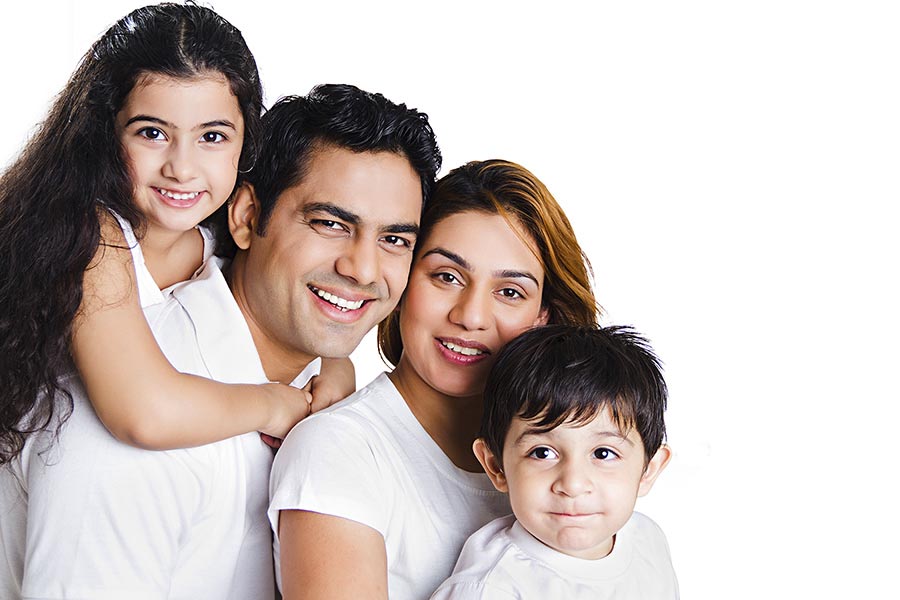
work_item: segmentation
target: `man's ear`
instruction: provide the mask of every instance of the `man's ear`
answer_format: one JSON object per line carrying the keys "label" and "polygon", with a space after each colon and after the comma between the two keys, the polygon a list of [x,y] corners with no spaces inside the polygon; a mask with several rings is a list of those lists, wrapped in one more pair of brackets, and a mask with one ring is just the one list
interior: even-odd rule
{"label": "man's ear", "polygon": [[238,248],[246,251],[250,246],[252,235],[256,230],[259,212],[259,204],[253,186],[249,184],[243,184],[236,192],[234,197],[228,207],[228,223],[231,234]]}
{"label": "man's ear", "polygon": [[663,444],[657,451],[648,463],[641,478],[638,492],[638,496],[644,496],[648,494],[657,478],[670,461],[672,454],[670,449],[667,445]]}
{"label": "man's ear", "polygon": [[506,478],[502,470],[502,466],[487,445],[483,438],[477,438],[473,444],[473,452],[480,463],[496,489],[501,492],[508,492],[508,487]]}

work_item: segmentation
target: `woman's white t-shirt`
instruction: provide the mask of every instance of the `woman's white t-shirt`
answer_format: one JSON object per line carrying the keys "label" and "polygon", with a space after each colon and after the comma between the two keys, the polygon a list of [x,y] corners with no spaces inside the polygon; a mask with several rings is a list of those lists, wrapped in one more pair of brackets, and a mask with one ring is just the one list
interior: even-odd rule
{"label": "woman's white t-shirt", "polygon": [[[269,518],[274,531],[278,531],[279,510],[305,510],[344,518],[372,527],[384,537],[388,564],[388,590],[391,600],[425,600],[450,573],[467,537],[490,520],[511,512],[507,496],[495,490],[485,473],[469,473],[456,467],[422,427],[386,374],[382,374],[366,387],[337,404],[298,423],[285,440],[275,458],[271,475]],[[275,535],[276,579],[281,587],[279,540]]]}

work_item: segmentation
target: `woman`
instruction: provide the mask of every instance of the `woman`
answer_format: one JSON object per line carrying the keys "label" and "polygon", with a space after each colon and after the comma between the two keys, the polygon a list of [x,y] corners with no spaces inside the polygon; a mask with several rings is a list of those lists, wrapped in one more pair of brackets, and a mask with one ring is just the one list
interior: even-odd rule
{"label": "woman", "polygon": [[506,343],[527,329],[547,322],[596,326],[597,306],[589,283],[589,267],[565,215],[545,187],[528,171],[512,162],[494,161],[468,163],[440,180],[425,211],[409,283],[398,310],[379,327],[379,350],[396,368],[340,404],[301,423],[288,436],[273,465],[269,516],[276,534],[276,558],[280,553],[280,584],[285,598],[427,598],[449,573],[467,536],[491,519],[510,512],[507,498],[493,489],[471,451],[482,413],[482,390],[494,357]]}

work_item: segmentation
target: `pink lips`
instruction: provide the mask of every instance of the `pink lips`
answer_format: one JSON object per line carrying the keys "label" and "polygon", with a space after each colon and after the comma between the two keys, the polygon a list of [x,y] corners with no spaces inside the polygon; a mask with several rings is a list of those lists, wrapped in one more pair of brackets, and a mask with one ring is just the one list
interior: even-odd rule
{"label": "pink lips", "polygon": [[[464,340],[457,338],[435,338],[434,343],[440,355],[448,361],[454,364],[466,366],[476,364],[486,359],[491,355],[489,349],[483,344],[469,340]],[[466,348],[481,350],[482,354],[471,355],[467,355],[456,352],[446,347],[443,342]]]}

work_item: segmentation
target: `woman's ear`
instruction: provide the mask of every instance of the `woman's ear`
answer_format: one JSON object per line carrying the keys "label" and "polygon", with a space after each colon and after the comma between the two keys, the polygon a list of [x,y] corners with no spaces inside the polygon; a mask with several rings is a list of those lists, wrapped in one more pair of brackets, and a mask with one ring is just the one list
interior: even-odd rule
{"label": "woman's ear", "polygon": [[250,246],[252,235],[256,230],[259,211],[259,204],[253,186],[249,184],[243,184],[236,192],[234,197],[228,207],[228,223],[231,234],[237,246],[242,250],[247,250]]}
{"label": "woman's ear", "polygon": [[549,319],[549,310],[546,306],[542,306],[539,313],[537,317],[533,323],[532,327],[536,327],[546,325]]}
{"label": "woman's ear", "polygon": [[473,450],[477,458],[496,489],[501,492],[508,492],[508,487],[506,478],[502,470],[502,466],[488,446],[483,438],[477,438],[473,444]]}
{"label": "woman's ear", "polygon": [[657,478],[670,461],[672,454],[670,448],[664,443],[657,451],[646,466],[640,480],[638,492],[638,496],[645,496],[651,489]]}

